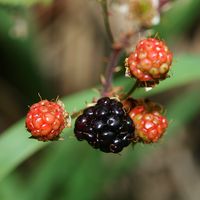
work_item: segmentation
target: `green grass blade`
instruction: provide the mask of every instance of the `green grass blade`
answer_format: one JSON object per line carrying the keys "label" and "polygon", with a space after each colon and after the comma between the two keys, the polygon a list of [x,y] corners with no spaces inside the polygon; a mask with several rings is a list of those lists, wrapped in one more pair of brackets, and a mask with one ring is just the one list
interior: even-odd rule
{"label": "green grass blade", "polygon": [[2,5],[17,6],[30,6],[36,3],[41,3],[48,4],[52,2],[52,0],[0,0],[0,6],[2,3]]}
{"label": "green grass blade", "polygon": [[0,155],[0,180],[2,180],[7,174],[11,172],[11,170],[18,166],[18,164],[25,160],[28,157],[46,145],[48,143],[42,143],[29,139],[28,140],[29,134],[25,132],[24,119],[16,124],[6,131],[6,133],[1,136],[0,139],[0,150],[1,154]]}
{"label": "green grass blade", "polygon": [[[55,199],[59,199],[59,195],[61,195],[63,190],[64,185],[69,181],[67,180],[73,180],[73,175],[82,164],[82,163],[87,156],[87,151],[85,151],[85,145],[81,145],[74,139],[69,138],[65,141],[61,141],[48,148],[41,165],[38,165],[34,170],[29,179],[29,189],[25,190],[21,195],[19,199],[27,199],[31,200],[38,199],[51,199],[52,195],[53,197],[56,191],[57,194]],[[31,195],[34,193],[36,195]]]}
{"label": "green grass blade", "polygon": [[[174,41],[178,40],[188,29],[192,27],[198,18],[199,17],[199,13],[200,1],[198,0],[176,0],[172,5],[172,6],[168,11],[163,14],[161,18],[161,22],[155,29],[159,34],[160,37],[174,44]],[[176,40],[173,39],[176,37]]]}
{"label": "green grass blade", "polygon": [[[10,176],[4,180],[3,185],[1,182],[0,185],[0,199],[5,200],[11,200],[13,199],[18,200],[18,198],[14,198],[20,196],[21,193],[23,193],[24,189],[22,186],[22,184],[19,176],[15,173],[16,174],[12,174],[12,176]],[[19,200],[21,200],[20,198]]]}

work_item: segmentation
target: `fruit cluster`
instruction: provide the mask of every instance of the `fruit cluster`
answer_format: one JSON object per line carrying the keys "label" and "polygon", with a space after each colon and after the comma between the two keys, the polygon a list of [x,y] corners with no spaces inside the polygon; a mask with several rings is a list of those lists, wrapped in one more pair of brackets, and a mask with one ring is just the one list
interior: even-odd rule
{"label": "fruit cluster", "polygon": [[[162,137],[167,128],[168,124],[167,119],[162,114],[163,108],[156,103],[146,100],[140,100],[129,98],[129,95],[118,95],[118,97],[103,97],[88,107],[82,110],[75,122],[74,130],[75,136],[79,141],[85,140],[94,148],[107,153],[118,153],[131,144],[135,144],[140,142],[145,143],[155,143]],[[136,47],[135,51],[131,53],[124,63],[127,70],[127,74],[131,77],[137,79],[136,83],[140,83],[136,86],[153,86],[166,78],[172,62],[172,54],[164,42],[153,38],[149,38],[140,41]],[[26,118],[26,124],[27,130],[31,133],[33,138],[44,141],[59,139],[60,134],[65,127],[70,126],[70,116],[65,110],[63,105],[60,100],[55,102],[46,100],[43,100],[31,106]]]}

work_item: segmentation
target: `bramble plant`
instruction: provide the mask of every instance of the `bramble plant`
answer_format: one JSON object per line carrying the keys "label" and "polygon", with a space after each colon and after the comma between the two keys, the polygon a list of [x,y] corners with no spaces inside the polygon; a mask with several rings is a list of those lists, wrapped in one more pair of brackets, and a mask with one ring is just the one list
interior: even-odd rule
{"label": "bramble plant", "polygon": [[[168,73],[171,67],[173,55],[164,41],[154,37],[150,37],[139,40],[136,45],[135,50],[130,52],[126,49],[134,49],[133,40],[138,33],[146,35],[150,27],[159,22],[159,15],[161,4],[153,4],[156,2],[151,0],[137,1],[133,0],[112,2],[109,6],[114,7],[118,5],[119,9],[126,8],[126,18],[132,25],[128,30],[124,30],[117,39],[113,34],[110,24],[107,0],[99,0],[103,12],[104,22],[108,37],[110,41],[112,50],[105,75],[102,79],[102,88],[100,92],[100,99],[96,98],[83,109],[72,114],[74,118],[77,118],[75,122],[74,132],[76,137],[79,141],[86,140],[93,148],[98,149],[104,152],[118,153],[131,144],[135,145],[140,142],[147,144],[157,142],[166,131],[168,124],[167,120],[163,115],[163,107],[154,102],[146,99],[136,99],[131,96],[137,88],[142,87],[153,89],[161,81],[169,77]],[[31,132],[33,138],[44,141],[53,140],[57,140],[64,127],[69,126],[69,116],[59,103],[44,100],[31,106],[26,119],[26,126],[28,131]],[[128,57],[124,61],[125,75],[133,79],[133,85],[126,94],[122,86],[120,90],[112,85],[113,77],[117,67],[120,56],[124,51]],[[137,21],[137,27],[133,26],[135,18]]]}
{"label": "bramble plant", "polygon": [[[199,194],[196,182],[198,177],[199,149],[199,124],[200,102],[199,83],[200,79],[199,34],[199,13],[200,1],[192,0],[79,0],[73,1],[65,0],[0,0],[0,15],[1,67],[0,86],[1,90],[0,107],[0,129],[4,130],[0,135],[0,200],[48,200],[52,199],[61,200],[128,199],[158,199],[174,197],[186,199],[192,199]],[[100,76],[100,84],[93,88]],[[36,102],[36,108],[32,110],[31,105]],[[23,115],[29,113],[27,119]],[[103,69],[103,75],[98,74]],[[38,91],[42,97],[37,96]]]}

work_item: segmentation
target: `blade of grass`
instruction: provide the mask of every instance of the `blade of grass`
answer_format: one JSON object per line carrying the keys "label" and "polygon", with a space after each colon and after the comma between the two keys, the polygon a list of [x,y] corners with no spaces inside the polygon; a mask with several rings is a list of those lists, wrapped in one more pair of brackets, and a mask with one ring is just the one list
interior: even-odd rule
{"label": "blade of grass", "polygon": [[12,172],[12,175],[5,179],[2,185],[0,182],[0,199],[5,200],[9,200],[13,199],[17,200],[19,199],[14,197],[21,195],[19,194],[23,193],[24,189],[22,186],[22,184],[20,180],[20,177],[15,173],[14,175]]}
{"label": "blade of grass", "polygon": [[[64,191],[65,192],[62,197],[64,199],[70,199],[93,200],[96,195],[96,190],[98,190],[100,184],[98,183],[102,183],[105,179],[104,179],[106,175],[102,173],[104,168],[102,161],[102,155],[100,152],[90,151],[88,154],[88,156],[79,168],[73,175],[68,185],[64,183],[66,187]],[[90,191],[90,187],[91,185],[91,189]]]}
{"label": "blade of grass", "polygon": [[48,4],[53,1],[51,0],[0,0],[0,6],[2,3],[2,5],[17,6],[30,6],[36,3],[41,3]]}
{"label": "blade of grass", "polygon": [[184,33],[195,23],[197,18],[198,18],[199,14],[200,1],[196,0],[178,0],[173,3],[172,2],[172,7],[165,13],[162,15],[161,22],[155,29],[159,34],[160,37],[163,38],[167,39],[169,42],[174,43],[174,38],[178,39],[181,38],[182,33]]}
{"label": "blade of grass", "polygon": [[77,144],[78,142],[74,139],[69,139],[65,142],[59,142],[47,149],[47,152],[42,162],[43,164],[36,167],[31,175],[28,180],[25,181],[29,183],[28,189],[21,194],[18,199],[27,199],[31,200],[38,199],[50,199],[56,194],[56,199],[59,199],[59,196],[62,194],[63,188],[66,183],[70,183],[69,180],[73,180],[73,176],[77,170],[82,164],[87,156],[87,149],[85,149],[85,145],[81,145]]}
{"label": "blade of grass", "polygon": [[26,133],[24,124],[24,120],[22,120],[7,130],[5,134],[2,134],[0,138],[0,153],[1,151],[0,158],[0,180],[1,180],[13,169],[20,163],[26,159],[37,151],[46,145],[48,143],[42,143],[28,139],[29,135]]}

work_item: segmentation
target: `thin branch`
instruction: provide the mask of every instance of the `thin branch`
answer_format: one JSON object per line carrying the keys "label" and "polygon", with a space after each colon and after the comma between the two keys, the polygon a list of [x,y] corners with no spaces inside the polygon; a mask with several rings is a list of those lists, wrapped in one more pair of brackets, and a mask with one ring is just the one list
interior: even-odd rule
{"label": "thin branch", "polygon": [[108,64],[106,69],[105,80],[105,84],[103,85],[103,89],[101,93],[101,96],[107,96],[108,92],[109,92],[112,86],[112,84],[113,74],[118,61],[118,59],[122,51],[122,49],[113,49],[113,50],[110,56]]}
{"label": "thin branch", "polygon": [[124,95],[122,99],[123,100],[127,99],[138,87],[139,83],[139,81],[137,80],[132,87],[127,93],[127,94]]}
{"label": "thin branch", "polygon": [[121,54],[126,46],[129,46],[129,42],[131,35],[131,33],[124,35],[119,42],[114,45],[113,46],[111,54],[109,58],[109,59],[106,70],[105,77],[105,83],[103,85],[103,89],[101,93],[101,96],[107,96],[109,91],[112,89],[112,84],[113,74],[117,65],[119,58]]}
{"label": "thin branch", "polygon": [[114,39],[112,33],[109,21],[108,8],[107,4],[107,0],[99,0],[100,3],[102,8],[103,13],[104,23],[106,30],[107,34],[112,45],[112,52],[109,59],[106,70],[105,77],[105,83],[103,84],[103,88],[101,92],[101,96],[107,96],[111,89],[112,85],[113,74],[117,65],[118,60],[120,55],[129,42],[128,42],[132,34],[132,33],[125,34],[125,37],[118,43],[114,43]]}

